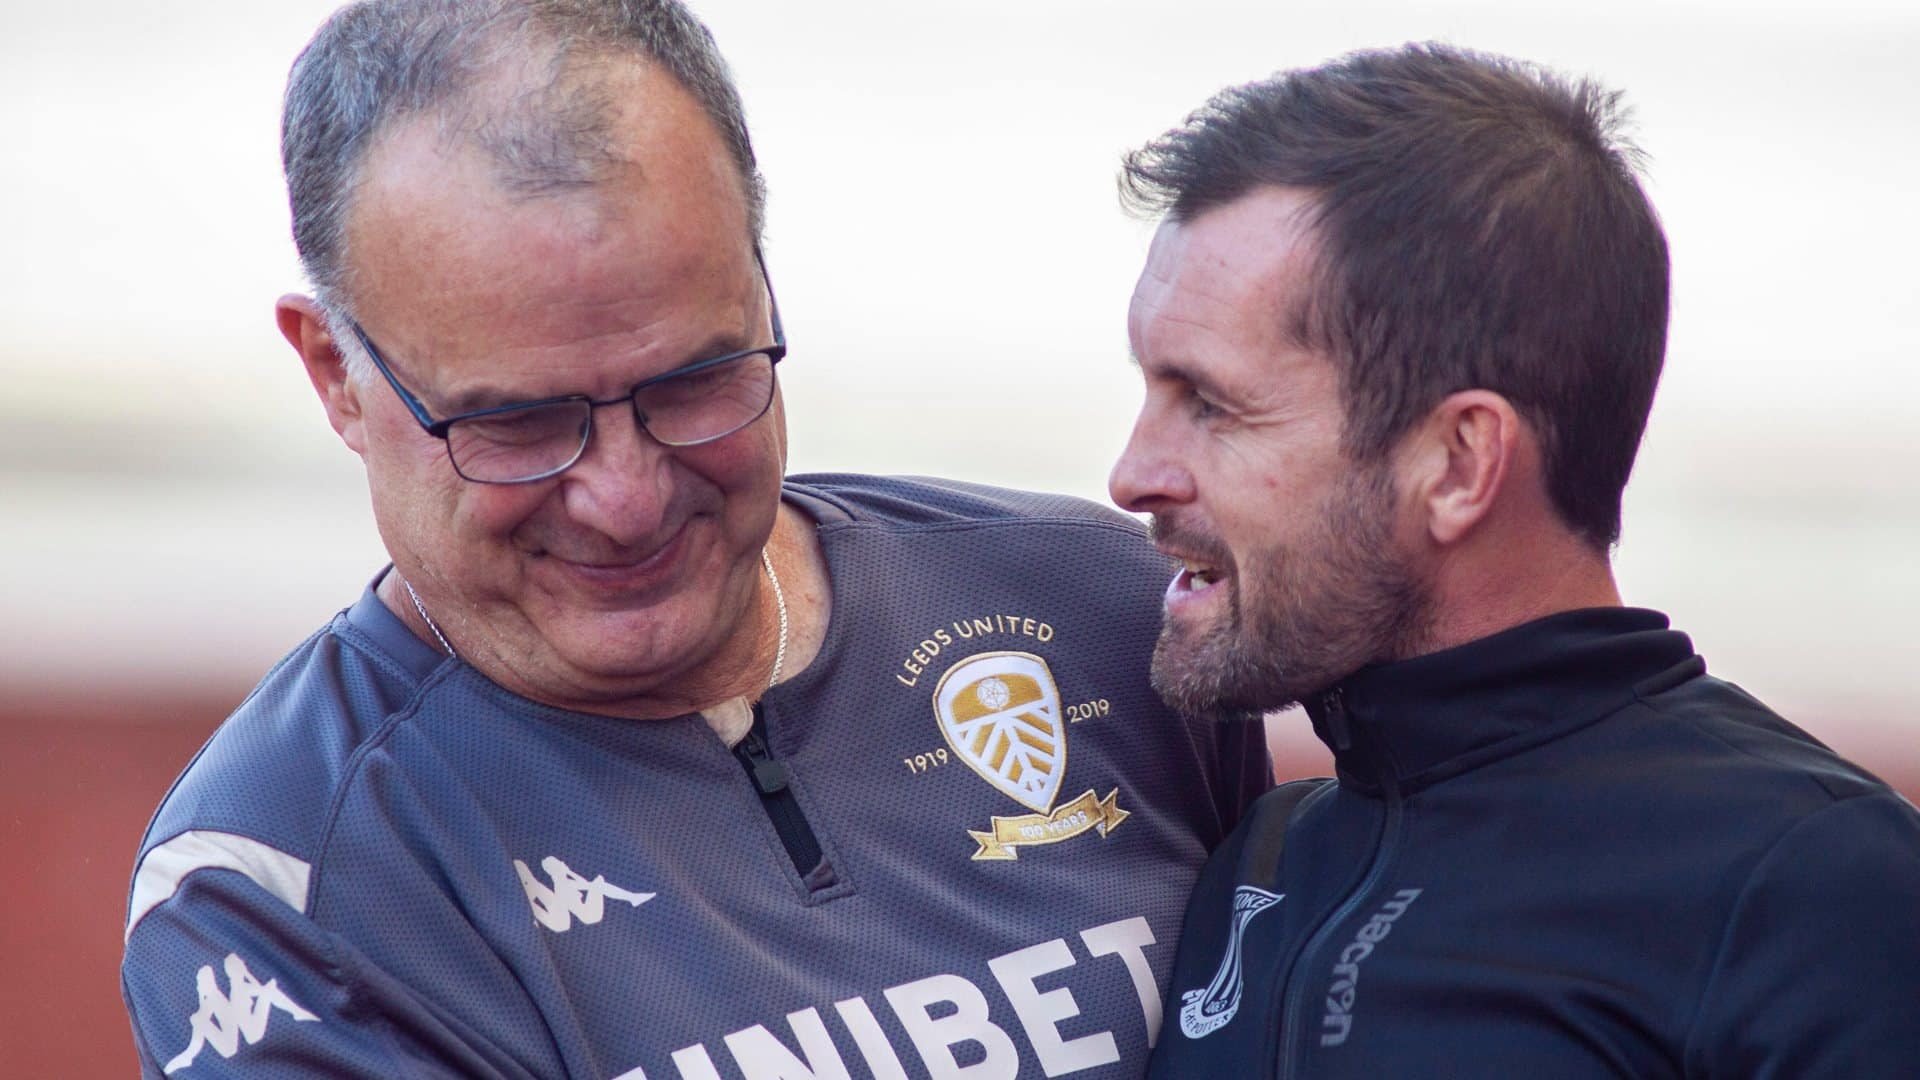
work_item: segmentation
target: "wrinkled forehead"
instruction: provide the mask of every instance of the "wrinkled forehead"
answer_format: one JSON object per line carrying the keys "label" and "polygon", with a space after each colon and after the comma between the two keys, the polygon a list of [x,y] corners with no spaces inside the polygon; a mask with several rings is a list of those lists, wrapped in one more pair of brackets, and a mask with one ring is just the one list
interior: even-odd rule
{"label": "wrinkled forehead", "polygon": [[736,292],[754,278],[747,199],[724,144],[704,112],[671,78],[646,65],[627,64],[603,75],[599,91],[608,121],[598,152],[575,179],[550,172],[540,184],[517,181],[502,165],[499,128],[479,127],[477,137],[449,137],[441,118],[423,114],[396,121],[369,152],[346,231],[351,290],[357,312],[369,316],[404,299],[483,312],[538,299],[588,307],[618,302],[626,288],[676,280]]}

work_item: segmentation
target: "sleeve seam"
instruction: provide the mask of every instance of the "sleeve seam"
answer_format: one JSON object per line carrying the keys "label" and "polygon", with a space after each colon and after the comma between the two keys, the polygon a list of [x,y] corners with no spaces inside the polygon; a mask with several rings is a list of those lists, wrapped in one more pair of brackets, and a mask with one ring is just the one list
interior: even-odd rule
{"label": "sleeve seam", "polygon": [[[1726,738],[1722,733],[1713,730],[1694,717],[1677,714],[1657,698],[1661,695],[1646,696],[1636,692],[1633,699],[1656,714],[1681,723],[1697,734],[1748,758],[1774,766],[1783,764],[1781,759],[1764,754],[1750,747]],[[1801,776],[1829,799],[1837,803],[1877,792],[1870,790],[1837,792],[1815,773],[1801,772]]]}
{"label": "sleeve seam", "polygon": [[344,801],[359,779],[367,756],[384,745],[401,726],[416,715],[427,694],[447,678],[458,665],[443,665],[414,686],[410,698],[389,716],[352,751],[342,769],[340,778],[333,791],[314,843],[307,899],[308,916],[318,924],[318,896],[327,856]]}

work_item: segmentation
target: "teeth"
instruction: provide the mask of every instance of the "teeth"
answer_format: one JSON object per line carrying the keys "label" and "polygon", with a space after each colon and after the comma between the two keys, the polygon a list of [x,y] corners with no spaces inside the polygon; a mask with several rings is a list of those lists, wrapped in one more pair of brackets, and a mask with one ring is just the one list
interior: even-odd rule
{"label": "teeth", "polygon": [[1211,569],[1187,564],[1187,569],[1189,589],[1195,591],[1205,588],[1213,583],[1215,579]]}

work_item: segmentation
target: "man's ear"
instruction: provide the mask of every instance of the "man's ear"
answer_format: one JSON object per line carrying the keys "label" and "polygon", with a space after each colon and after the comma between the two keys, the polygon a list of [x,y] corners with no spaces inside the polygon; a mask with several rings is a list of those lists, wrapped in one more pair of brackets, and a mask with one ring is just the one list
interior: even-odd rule
{"label": "man's ear", "polygon": [[1402,487],[1422,512],[1426,532],[1434,543],[1443,546],[1453,545],[1471,534],[1492,512],[1515,471],[1523,436],[1520,419],[1511,403],[1503,395],[1477,388],[1452,394],[1435,407],[1424,424],[1414,431],[1401,452]]}
{"label": "man's ear", "polygon": [[280,297],[275,306],[276,321],[281,333],[300,357],[312,385],[322,401],[331,425],[348,447],[359,453],[364,453],[365,433],[358,386],[348,375],[344,355],[336,346],[320,306],[311,297],[295,294]]}

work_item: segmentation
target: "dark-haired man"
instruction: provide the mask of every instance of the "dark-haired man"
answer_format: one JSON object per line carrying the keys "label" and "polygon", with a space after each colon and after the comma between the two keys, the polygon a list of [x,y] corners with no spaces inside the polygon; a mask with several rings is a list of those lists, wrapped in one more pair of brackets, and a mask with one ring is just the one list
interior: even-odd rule
{"label": "dark-haired man", "polygon": [[1609,566],[1622,497],[1662,364],[1668,297],[1667,245],[1619,134],[1616,96],[1527,65],[1439,46],[1371,52],[1229,90],[1127,160],[1122,188],[1136,206],[1165,215],[1132,301],[1128,329],[1146,388],[1144,408],[1110,482],[1117,503],[1152,515],[1158,547],[1184,564],[1167,593],[1153,681],[1167,701],[1192,714],[1233,714],[1302,702],[1336,762],[1337,781],[1288,785],[1267,796],[1208,863],[1191,903],[1154,1072],[1165,1077],[1852,1077],[1910,1075],[1920,1059],[1920,816],[1897,793],[1718,679],[1659,613],[1622,607]]}
{"label": "dark-haired man", "polygon": [[1154,1038],[1184,899],[1202,859],[1267,780],[1259,730],[1182,722],[1154,699],[1146,674],[1164,565],[1126,517],[1082,502],[931,481],[834,476],[784,478],[785,432],[775,366],[787,348],[760,246],[761,186],[736,93],[705,29],[671,0],[378,0],[342,9],[294,65],[282,142],[297,243],[317,294],[283,298],[277,316],[342,440],[362,458],[390,565],[362,597],[277,666],[174,786],[143,842],[129,905],[123,982],[145,1076],[679,1078],[1139,1076]]}

